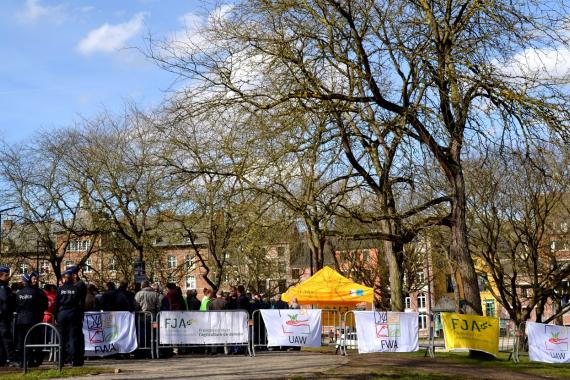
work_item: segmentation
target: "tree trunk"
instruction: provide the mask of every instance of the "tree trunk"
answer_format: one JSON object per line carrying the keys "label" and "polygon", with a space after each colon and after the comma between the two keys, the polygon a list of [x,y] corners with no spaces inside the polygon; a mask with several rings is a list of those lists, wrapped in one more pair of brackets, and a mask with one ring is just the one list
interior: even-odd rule
{"label": "tree trunk", "polygon": [[[403,290],[403,244],[389,241],[384,241],[384,250],[389,272],[390,298],[390,306],[392,311],[403,312],[405,308]],[[380,226],[383,233],[392,234],[390,221],[383,221]]]}
{"label": "tree trunk", "polygon": [[464,305],[463,311],[467,314],[471,314],[482,315],[482,308],[477,276],[472,258],[468,248],[466,214],[466,203],[465,186],[463,172],[459,164],[452,179],[453,194],[452,207],[451,242],[450,252],[453,262],[459,274],[461,284],[458,284],[462,293],[462,298]]}

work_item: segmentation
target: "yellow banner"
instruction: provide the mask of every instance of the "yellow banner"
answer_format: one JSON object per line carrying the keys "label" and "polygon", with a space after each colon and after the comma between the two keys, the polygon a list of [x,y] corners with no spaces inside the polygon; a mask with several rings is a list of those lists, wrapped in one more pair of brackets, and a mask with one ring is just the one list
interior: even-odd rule
{"label": "yellow banner", "polygon": [[468,315],[452,313],[442,313],[442,319],[446,349],[448,350],[459,349],[471,349],[485,352],[497,356],[499,349],[499,334],[500,326],[499,319],[491,317],[485,317],[473,315]]}

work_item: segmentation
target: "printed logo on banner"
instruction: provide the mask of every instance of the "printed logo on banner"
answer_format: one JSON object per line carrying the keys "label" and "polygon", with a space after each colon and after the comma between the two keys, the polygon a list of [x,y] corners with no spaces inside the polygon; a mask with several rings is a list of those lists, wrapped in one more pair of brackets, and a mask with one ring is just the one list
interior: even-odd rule
{"label": "printed logo on banner", "polygon": [[418,313],[412,313],[384,312],[374,311],[354,311],[355,317],[357,342],[359,353],[380,352],[408,352],[419,350],[418,331]]}
{"label": "printed logo on banner", "polygon": [[393,314],[388,315],[388,313],[377,312],[375,315],[376,337],[381,339],[386,338],[397,338],[401,336],[401,331],[399,315]]}
{"label": "printed logo on banner", "polygon": [[441,313],[444,332],[445,345],[448,350],[459,349],[472,349],[486,352],[496,356],[499,348],[499,326],[500,322],[497,318],[463,314],[451,313]]}
{"label": "printed logo on banner", "polygon": [[294,334],[307,335],[311,334],[311,330],[309,318],[305,310],[298,310],[298,313],[287,313],[288,319],[281,324],[284,334]]}
{"label": "printed logo on banner", "polygon": [[137,348],[137,344],[134,323],[134,314],[127,312],[91,312],[84,315],[83,328],[86,356],[103,356],[118,353],[127,353],[131,352]]}
{"label": "printed logo on banner", "polygon": [[548,351],[556,351],[563,352],[568,351],[568,338],[565,338],[567,335],[566,327],[549,325],[544,325],[546,338],[545,343],[545,349]]}
{"label": "printed logo on banner", "polygon": [[194,319],[190,318],[187,319],[183,318],[165,318],[164,320],[165,328],[172,328],[176,329],[181,328],[186,328],[192,326],[195,321]]}
{"label": "printed logo on banner", "polygon": [[570,362],[570,346],[569,342],[570,338],[570,330],[567,326],[550,325],[532,322],[527,322],[527,330],[529,349],[529,359],[532,361],[537,361],[549,363],[566,363]]}
{"label": "printed logo on banner", "polygon": [[321,342],[321,310],[315,309],[273,310],[262,309],[260,312],[265,323],[268,339],[268,346],[320,346]]}
{"label": "printed logo on banner", "polygon": [[93,315],[86,315],[85,317],[87,324],[87,330],[89,342],[93,346],[96,353],[109,353],[117,351],[115,346],[112,342],[118,338],[118,327],[111,314],[95,314]]}

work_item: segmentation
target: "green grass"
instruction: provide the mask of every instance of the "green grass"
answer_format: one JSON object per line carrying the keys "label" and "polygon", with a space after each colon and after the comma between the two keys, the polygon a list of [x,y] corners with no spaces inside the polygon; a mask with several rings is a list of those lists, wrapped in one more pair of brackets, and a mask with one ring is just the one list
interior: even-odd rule
{"label": "green grass", "polygon": [[110,373],[114,370],[110,368],[86,367],[77,367],[75,368],[64,368],[62,372],[56,369],[36,369],[29,371],[26,375],[22,372],[7,372],[0,373],[1,380],[31,380],[48,379],[68,377],[74,377],[99,374],[104,373]]}
{"label": "green grass", "polygon": [[570,366],[567,364],[553,364],[537,362],[531,362],[527,355],[519,355],[520,363],[514,363],[509,357],[509,353],[499,353],[498,357],[494,360],[482,360],[469,357],[467,353],[436,352],[436,356],[434,360],[439,360],[472,365],[474,366],[492,368],[501,368],[516,372],[523,372],[546,376],[553,376],[565,378],[570,378]]}

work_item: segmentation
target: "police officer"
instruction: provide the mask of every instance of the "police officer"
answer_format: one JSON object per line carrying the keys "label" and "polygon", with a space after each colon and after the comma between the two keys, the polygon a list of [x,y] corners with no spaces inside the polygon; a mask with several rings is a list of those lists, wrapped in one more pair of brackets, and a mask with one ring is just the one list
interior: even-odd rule
{"label": "police officer", "polygon": [[[44,313],[48,306],[47,296],[38,286],[39,273],[35,272],[22,275],[22,281],[26,286],[16,293],[16,312],[17,340],[21,366],[23,367],[24,340],[29,329],[36,324],[42,322]],[[43,356],[41,348],[34,348],[27,357],[29,367],[36,367],[40,365],[43,360]],[[31,333],[34,335],[29,338],[31,343],[39,343],[41,336],[42,330],[37,328]]]}
{"label": "police officer", "polygon": [[58,288],[56,300],[55,314],[62,341],[63,359],[71,359],[72,366],[83,366],[83,359],[84,344],[82,331],[83,319],[82,317],[83,313],[81,297],[80,293],[74,283],[73,276],[73,269],[69,268],[63,272],[63,277],[64,283]]}
{"label": "police officer", "polygon": [[0,266],[0,366],[6,366],[8,360],[11,367],[12,366],[17,366],[14,355],[12,329],[12,324],[13,314],[15,310],[15,299],[9,286],[10,274],[10,269],[4,266]]}
{"label": "police officer", "polygon": [[85,307],[85,303],[87,295],[87,286],[83,280],[79,276],[80,266],[74,266],[68,269],[72,269],[74,285],[77,289],[80,302],[80,309],[81,313],[79,317],[81,321],[81,327],[78,332],[80,336],[77,338],[83,343],[78,346],[79,353],[77,353],[78,361],[76,364],[82,366],[84,362],[84,338],[82,326],[82,322],[84,318]]}

